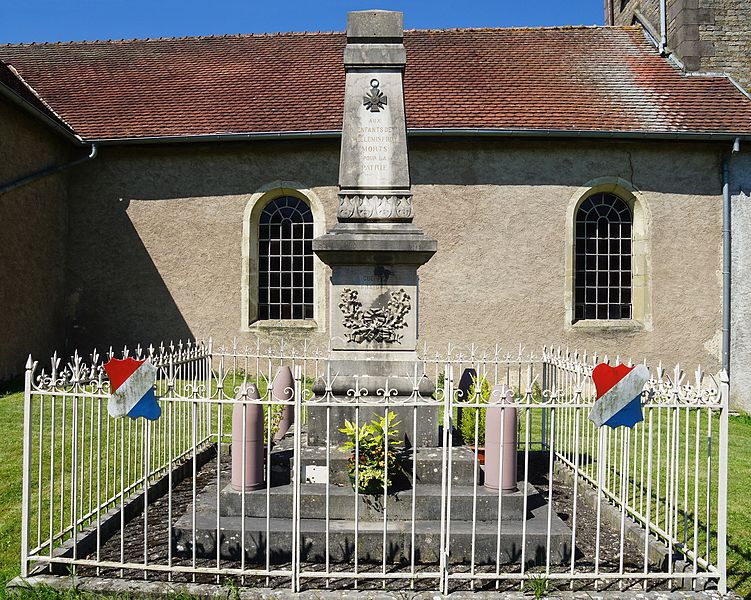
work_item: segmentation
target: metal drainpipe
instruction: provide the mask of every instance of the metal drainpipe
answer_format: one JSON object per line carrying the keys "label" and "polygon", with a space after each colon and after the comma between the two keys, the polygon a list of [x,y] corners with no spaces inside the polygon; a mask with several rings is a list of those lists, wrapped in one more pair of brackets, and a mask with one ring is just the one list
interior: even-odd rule
{"label": "metal drainpipe", "polygon": [[660,30],[661,38],[660,42],[659,49],[660,54],[664,56],[666,54],[667,42],[667,17],[666,0],[660,0]]}
{"label": "metal drainpipe", "polygon": [[722,167],[723,221],[723,338],[722,361],[723,368],[729,375],[730,371],[730,348],[731,338],[730,334],[731,320],[731,210],[729,165],[733,155],[740,151],[740,139],[736,137],[730,154],[723,157]]}
{"label": "metal drainpipe", "polygon": [[97,148],[96,144],[91,144],[89,155],[63,164],[53,166],[29,175],[10,182],[0,187],[0,195],[6,193],[50,175],[54,174],[95,158],[97,155]]}

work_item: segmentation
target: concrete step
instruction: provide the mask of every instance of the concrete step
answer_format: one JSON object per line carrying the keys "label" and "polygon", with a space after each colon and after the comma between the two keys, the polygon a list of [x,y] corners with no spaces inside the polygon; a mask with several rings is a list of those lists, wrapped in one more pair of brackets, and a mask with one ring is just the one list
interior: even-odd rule
{"label": "concrete step", "polygon": [[[244,539],[240,517],[220,517],[218,535],[220,555],[223,559],[239,561],[244,547],[246,561],[251,564],[264,564],[268,550],[272,564],[291,561],[293,519],[271,518],[245,517]],[[450,562],[467,564],[474,554],[476,564],[495,564],[498,539],[498,522],[477,522],[474,534],[474,550],[472,524],[466,521],[451,521],[449,542]],[[174,524],[172,541],[175,554],[191,556],[194,544],[198,558],[216,558],[217,522],[216,513],[202,510],[196,514],[195,538],[191,514],[187,513]],[[351,562],[355,555],[355,520],[348,519],[329,521],[329,561],[334,562]],[[526,562],[544,565],[548,544],[546,510],[538,507],[526,522]],[[323,562],[326,558],[326,521],[322,519],[301,519],[300,524],[302,561]],[[441,532],[441,521],[415,521],[415,559],[418,564],[438,563]],[[386,562],[391,563],[410,561],[412,544],[412,521],[388,521],[386,535]],[[384,547],[383,524],[379,522],[359,522],[357,529],[357,557],[364,562],[382,562]],[[522,521],[501,521],[500,560],[502,564],[521,562]],[[552,564],[564,564],[570,556],[570,530],[555,514],[551,520],[550,552]]]}
{"label": "concrete step", "polygon": [[[355,508],[355,493],[349,482],[340,486],[321,484],[302,484],[300,488],[301,518],[324,518],[328,491],[329,515],[330,519],[345,519],[353,517]],[[412,489],[389,493],[385,503],[382,495],[358,495],[358,518],[363,521],[382,521],[385,507],[388,519],[412,519]],[[441,520],[442,486],[433,484],[418,484],[415,490],[415,520]],[[269,490],[268,512],[271,518],[287,518],[292,514],[293,498],[293,485],[273,487]],[[471,519],[475,500],[472,486],[451,486],[451,514],[454,519]],[[481,521],[496,520],[498,513],[498,493],[490,491],[481,486],[476,487],[476,520]],[[502,494],[501,512],[503,520],[522,520],[524,505],[524,494],[520,491]],[[239,516],[242,512],[243,494],[227,486],[221,491],[220,508],[221,516]],[[245,493],[245,516],[266,518],[267,510],[266,488]],[[544,502],[531,484],[527,490],[527,504],[528,514]]]}
{"label": "concrete step", "polygon": [[[221,556],[228,560],[239,560],[243,547],[249,563],[265,563],[268,542],[272,562],[281,563],[291,560],[292,504],[286,505],[286,512],[276,508],[292,496],[281,489],[272,498],[273,516],[265,517],[265,490],[247,493],[255,503],[262,503],[263,516],[245,516],[244,542],[240,516],[216,515],[217,485],[212,482],[197,495],[195,525],[192,520],[192,506],[174,523],[172,542],[175,553],[191,555],[195,544],[197,557],[216,558],[217,538]],[[526,527],[526,559],[537,564],[544,563],[547,550],[547,510],[544,500],[531,484],[528,488],[528,519],[502,519],[500,542],[502,564],[521,561],[522,528]],[[325,561],[326,531],[325,510],[320,504],[322,485],[305,484],[301,486],[301,513],[302,561]],[[467,488],[453,488],[451,498],[450,552],[452,563],[465,563],[472,559],[472,511]],[[329,497],[343,502],[336,510],[346,511],[347,502],[351,503],[350,511],[341,513],[345,518],[329,520],[329,559],[335,562],[352,561],[355,550],[354,492],[343,487]],[[411,498],[389,503],[387,517],[386,562],[409,561],[412,546]],[[368,507],[357,516],[357,553],[359,560],[381,562],[383,554],[383,520],[378,508]],[[478,504],[490,519],[476,521],[474,536],[474,556],[477,564],[495,564],[498,524],[492,513],[493,502],[498,497],[478,490]],[[418,519],[414,521],[415,556],[418,563],[433,563],[438,561],[441,527],[441,519]],[[551,513],[550,550],[552,564],[563,564],[570,555],[570,530],[556,514]],[[425,497],[440,500],[440,489],[434,486]],[[513,507],[524,496],[518,491],[515,499],[503,503]],[[433,508],[421,508],[421,515],[430,515]],[[361,506],[367,499],[360,497]]]}

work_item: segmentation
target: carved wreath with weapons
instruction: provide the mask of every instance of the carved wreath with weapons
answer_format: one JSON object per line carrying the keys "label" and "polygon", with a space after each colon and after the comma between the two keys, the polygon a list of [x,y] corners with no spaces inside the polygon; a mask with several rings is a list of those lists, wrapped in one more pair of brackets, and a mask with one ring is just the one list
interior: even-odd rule
{"label": "carved wreath with weapons", "polygon": [[357,343],[366,342],[389,343],[400,343],[403,337],[398,331],[408,326],[404,318],[411,309],[411,300],[409,295],[402,289],[390,292],[390,298],[386,306],[374,308],[363,311],[362,304],[358,298],[358,291],[346,287],[342,292],[339,306],[344,316],[343,325],[352,332],[345,334],[348,341]]}

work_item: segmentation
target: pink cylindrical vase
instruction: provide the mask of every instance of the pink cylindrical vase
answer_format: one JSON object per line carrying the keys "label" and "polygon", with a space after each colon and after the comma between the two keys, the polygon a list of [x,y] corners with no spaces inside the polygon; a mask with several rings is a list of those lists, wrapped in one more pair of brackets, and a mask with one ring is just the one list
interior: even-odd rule
{"label": "pink cylindrical vase", "polygon": [[[277,371],[272,387],[272,400],[275,402],[290,402],[294,397],[294,378],[290,367],[286,366],[281,366]],[[290,404],[285,404],[282,408],[282,413],[274,439],[276,441],[281,440],[294,422],[294,406]]]}
{"label": "pink cylindrical vase", "polygon": [[486,412],[485,433],[485,477],[484,486],[489,489],[495,491],[499,490],[499,479],[502,478],[500,484],[504,492],[517,491],[517,412],[515,406],[499,407],[493,407],[492,404],[513,404],[513,392],[505,385],[497,385],[492,389],[489,406]]}
{"label": "pink cylindrical vase", "polygon": [[242,384],[236,398],[237,402],[233,408],[232,419],[232,445],[231,450],[232,472],[231,485],[234,490],[241,491],[248,491],[261,488],[264,484],[264,414],[263,405],[244,401],[249,400],[261,400],[255,384]]}

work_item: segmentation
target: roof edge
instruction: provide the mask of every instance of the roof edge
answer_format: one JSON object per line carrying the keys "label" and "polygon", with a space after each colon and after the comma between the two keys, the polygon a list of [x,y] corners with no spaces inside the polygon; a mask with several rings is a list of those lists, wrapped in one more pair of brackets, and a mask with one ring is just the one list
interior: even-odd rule
{"label": "roof edge", "polygon": [[434,136],[501,137],[537,137],[611,139],[647,139],[670,140],[722,141],[738,139],[747,140],[751,139],[751,131],[743,133],[722,132],[664,131],[651,132],[647,131],[594,130],[526,129],[493,129],[471,128],[467,129],[437,128],[410,128],[408,134],[421,137]]}
{"label": "roof edge", "polygon": [[[40,97],[27,85],[23,79],[19,78],[20,81],[49,109],[53,116],[41,110],[4,83],[0,81],[0,95],[6,98],[60,134],[77,145],[83,145],[84,141],[58,114],[51,109],[47,103],[42,101]],[[12,71],[16,74],[15,70]]]}
{"label": "roof edge", "polygon": [[34,97],[62,124],[75,136],[80,140],[81,139],[75,131],[71,124],[69,123],[56,111],[52,107],[36,90],[33,86],[32,87],[11,63],[4,63],[13,74]]}
{"label": "roof edge", "polygon": [[[577,130],[539,129],[447,128],[407,128],[407,134],[412,137],[522,137],[533,138],[546,137],[562,139],[568,138],[597,139],[640,139],[702,141],[725,141],[739,138],[744,141],[751,140],[751,131],[745,133],[735,132],[672,132]],[[261,141],[307,139],[333,139],[341,137],[341,130],[309,130],[307,131],[227,133],[172,136],[160,136],[117,138],[82,138],[83,142],[109,146],[171,144],[246,141]]]}
{"label": "roof edge", "polygon": [[735,78],[730,74],[726,72],[722,74],[740,91],[740,92],[750,100],[751,100],[751,91],[747,90],[737,81],[736,82]]}
{"label": "roof edge", "polygon": [[[164,41],[207,40],[229,38],[260,38],[294,36],[343,35],[347,32],[341,30],[296,31],[262,32],[215,34],[184,36],[170,36],[135,38],[44,41],[21,42],[0,44],[0,47],[12,48],[85,44],[103,44],[110,43],[114,44],[143,42]],[[628,30],[639,29],[634,25],[585,25],[521,26],[495,27],[414,28],[404,29],[404,33],[469,32],[532,31],[574,30],[593,30],[597,29]]]}

